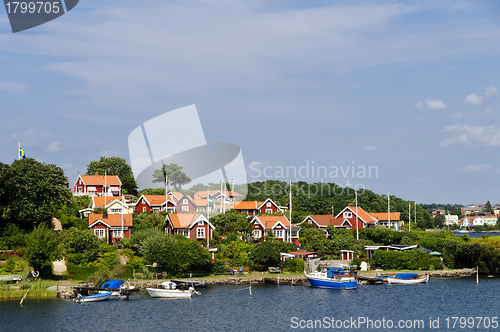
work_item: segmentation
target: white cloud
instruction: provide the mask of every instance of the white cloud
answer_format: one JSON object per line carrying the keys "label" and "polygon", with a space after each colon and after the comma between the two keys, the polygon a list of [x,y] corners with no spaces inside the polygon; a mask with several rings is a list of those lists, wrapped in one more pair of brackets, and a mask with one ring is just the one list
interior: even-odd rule
{"label": "white cloud", "polygon": [[376,146],[368,146],[363,150],[366,152],[368,152],[376,150]]}
{"label": "white cloud", "polygon": [[19,117],[17,117],[9,126],[9,127],[7,128],[12,129],[16,127],[22,122],[25,117],[23,116]]}
{"label": "white cloud", "polygon": [[494,126],[473,126],[458,124],[444,127],[443,132],[451,134],[451,137],[441,142],[439,146],[443,147],[455,144],[462,144],[471,146],[480,145],[491,147],[500,147],[500,129]]}
{"label": "white cloud", "polygon": [[57,152],[61,151],[61,142],[56,141],[54,142],[53,142],[47,147],[45,151],[48,152]]}
{"label": "white cloud", "polygon": [[418,109],[422,111],[429,110],[439,110],[446,109],[451,106],[446,104],[441,100],[430,100],[428,99],[424,102],[419,102],[415,105]]}
{"label": "white cloud", "polygon": [[449,117],[453,119],[458,119],[462,118],[462,114],[460,113],[453,113],[455,114],[451,114]]}
{"label": "white cloud", "polygon": [[461,172],[464,173],[473,173],[482,171],[487,170],[491,168],[491,165],[487,164],[483,164],[479,165],[471,165],[457,169]]}
{"label": "white cloud", "polygon": [[493,87],[489,87],[484,90],[481,96],[479,96],[475,93],[472,93],[468,95],[465,99],[463,103],[478,107],[482,106],[491,100],[496,94],[498,90],[497,88],[492,86]]}
{"label": "white cloud", "polygon": [[16,82],[8,81],[3,81],[5,82],[0,82],[0,90],[10,92],[20,92],[26,90],[28,86],[24,84]]}

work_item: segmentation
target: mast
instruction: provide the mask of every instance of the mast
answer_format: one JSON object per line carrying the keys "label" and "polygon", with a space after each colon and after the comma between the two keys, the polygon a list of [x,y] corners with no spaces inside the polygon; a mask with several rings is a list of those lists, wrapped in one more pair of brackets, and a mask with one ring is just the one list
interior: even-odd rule
{"label": "mast", "polygon": [[22,159],[21,158],[21,150],[20,141],[19,143],[18,156],[18,160]]}

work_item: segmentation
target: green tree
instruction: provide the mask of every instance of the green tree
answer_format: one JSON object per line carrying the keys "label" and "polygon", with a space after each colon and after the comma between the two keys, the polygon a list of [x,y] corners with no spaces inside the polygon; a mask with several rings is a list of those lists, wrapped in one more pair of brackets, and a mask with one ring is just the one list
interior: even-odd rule
{"label": "green tree", "polygon": [[182,171],[183,167],[173,163],[168,165],[163,165],[161,169],[155,170],[153,174],[153,183],[164,183],[166,177],[169,184],[177,190],[181,190],[182,185],[187,184],[191,182],[191,178]]}
{"label": "green tree", "polygon": [[494,211],[489,200],[488,199],[487,203],[486,203],[483,211],[486,212],[491,212],[489,213],[494,214]]}
{"label": "green tree", "polygon": [[58,245],[59,241],[54,231],[43,224],[36,227],[33,232],[29,234],[26,238],[25,256],[31,266],[35,270],[40,272],[40,277],[45,278],[50,278],[52,275],[52,267],[51,262],[59,257]]}
{"label": "green tree", "polygon": [[165,222],[167,213],[164,211],[152,211],[154,212],[145,211],[138,215],[134,215],[134,226],[135,224],[139,225],[143,225],[149,228],[160,228],[164,226],[165,226]]}
{"label": "green tree", "polygon": [[224,214],[220,214],[214,217],[210,218],[210,222],[214,225],[217,231],[222,235],[229,233],[248,232],[252,231],[252,224],[248,221],[246,217],[239,212],[233,209],[231,209]]}
{"label": "green tree", "polygon": [[193,239],[188,239],[181,235],[169,236],[167,248],[167,259],[165,265],[167,271],[173,275],[184,275],[195,269],[208,269],[210,261],[210,253],[202,247],[202,245],[197,241]]}
{"label": "green tree", "polygon": [[41,163],[31,158],[14,161],[8,168],[3,165],[0,168],[0,200],[4,203],[3,214],[0,219],[4,227],[9,222],[14,223],[21,228],[29,230],[43,223],[50,225],[55,212],[62,205],[68,204],[72,196],[69,186],[68,180],[61,168],[50,164]]}
{"label": "green tree", "polygon": [[157,229],[152,229],[147,231],[142,231],[139,236],[140,242],[138,249],[139,254],[143,257],[144,262],[147,264],[157,263],[161,265],[167,264],[166,263],[169,258],[168,255],[168,240],[167,236],[164,231]]}
{"label": "green tree", "polygon": [[249,256],[255,263],[264,265],[265,267],[274,266],[279,266],[281,257],[280,244],[276,242],[280,241],[265,241],[256,244],[253,249]]}
{"label": "green tree", "polygon": [[129,166],[124,158],[116,157],[107,157],[101,156],[99,161],[91,161],[87,166],[87,175],[93,175],[97,173],[101,174],[114,175],[118,176],[122,184],[122,188],[127,194],[137,195],[138,187],[130,165]]}
{"label": "green tree", "polygon": [[81,230],[75,227],[73,227],[67,230],[63,230],[60,234],[60,246],[63,256],[66,257],[67,262],[80,266],[84,266],[98,259],[101,242],[93,233],[92,230]]}

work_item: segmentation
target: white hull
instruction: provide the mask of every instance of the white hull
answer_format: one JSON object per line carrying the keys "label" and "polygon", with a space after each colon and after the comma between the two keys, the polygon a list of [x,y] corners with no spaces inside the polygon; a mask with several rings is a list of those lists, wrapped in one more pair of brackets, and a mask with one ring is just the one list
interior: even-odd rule
{"label": "white hull", "polygon": [[189,290],[169,289],[162,289],[146,288],[147,291],[151,297],[156,298],[190,298],[194,292],[194,288],[190,288]]}
{"label": "white hull", "polygon": [[406,279],[387,278],[387,282],[390,284],[410,284],[427,283],[429,279],[429,275],[425,275],[427,276],[422,276],[414,279],[410,279],[404,280]]}

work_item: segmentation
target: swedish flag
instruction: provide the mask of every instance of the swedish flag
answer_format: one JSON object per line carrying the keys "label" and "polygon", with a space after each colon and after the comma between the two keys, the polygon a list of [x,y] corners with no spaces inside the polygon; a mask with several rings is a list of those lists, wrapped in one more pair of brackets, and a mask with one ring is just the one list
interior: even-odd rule
{"label": "swedish flag", "polygon": [[24,152],[22,148],[19,148],[20,158],[25,159],[26,159],[25,153]]}
{"label": "swedish flag", "polygon": [[213,207],[213,197],[209,195],[208,196],[208,203],[209,207]]}

